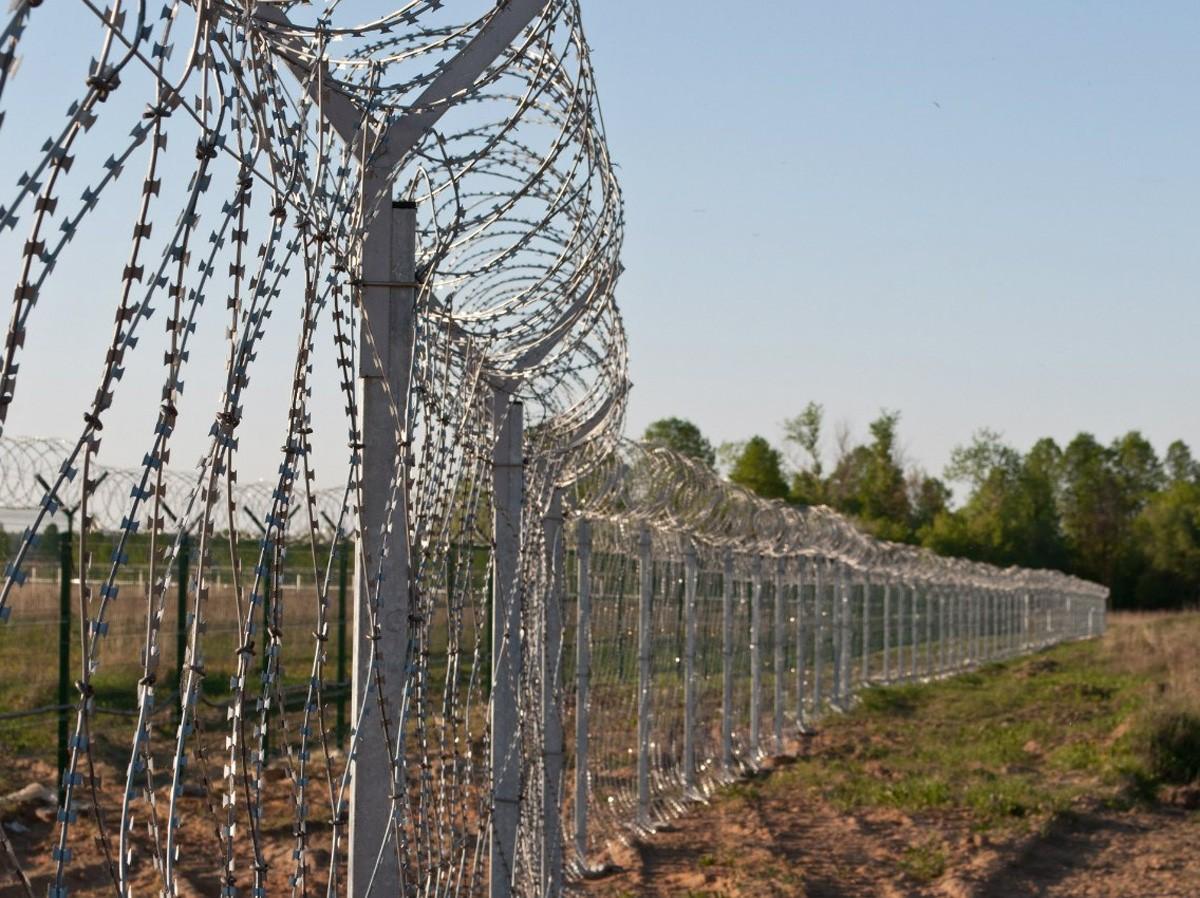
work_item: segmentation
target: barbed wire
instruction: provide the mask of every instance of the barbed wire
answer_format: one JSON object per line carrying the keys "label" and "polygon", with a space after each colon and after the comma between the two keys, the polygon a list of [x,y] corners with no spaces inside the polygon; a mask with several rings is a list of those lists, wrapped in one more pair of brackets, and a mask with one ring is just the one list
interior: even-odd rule
{"label": "barbed wire", "polygon": [[716,475],[701,463],[660,446],[624,441],[589,477],[573,482],[575,512],[579,515],[613,521],[628,526],[643,525],[687,535],[691,539],[743,555],[771,557],[802,556],[825,559],[900,579],[917,579],[982,586],[1042,588],[1103,600],[1109,593],[1105,587],[1058,571],[996,566],[963,558],[944,556],[916,546],[876,539],[857,527],[850,519],[825,506],[795,506],[779,500],[766,500]]}

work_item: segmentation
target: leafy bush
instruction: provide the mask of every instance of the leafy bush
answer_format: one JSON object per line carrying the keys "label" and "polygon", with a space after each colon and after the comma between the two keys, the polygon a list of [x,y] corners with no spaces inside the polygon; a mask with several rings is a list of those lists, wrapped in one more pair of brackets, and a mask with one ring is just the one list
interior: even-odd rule
{"label": "leafy bush", "polygon": [[1166,707],[1151,711],[1138,726],[1133,737],[1134,750],[1151,777],[1159,782],[1170,784],[1188,784],[1200,778],[1200,714],[1188,707]]}

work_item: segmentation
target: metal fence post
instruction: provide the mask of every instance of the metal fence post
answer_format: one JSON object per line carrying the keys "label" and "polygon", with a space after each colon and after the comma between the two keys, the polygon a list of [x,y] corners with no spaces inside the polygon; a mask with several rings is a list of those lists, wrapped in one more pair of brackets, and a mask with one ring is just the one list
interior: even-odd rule
{"label": "metal fence post", "polygon": [[1018,617],[1019,596],[1016,591],[1009,591],[1008,598],[1008,638],[1007,642],[1009,655],[1016,653],[1019,649],[1019,634]]}
{"label": "metal fence post", "polygon": [[812,704],[814,717],[820,714],[822,679],[822,669],[824,665],[824,649],[825,621],[823,608],[825,585],[824,571],[827,562],[814,559],[811,564],[813,574],[814,592]]}
{"label": "metal fence post", "polygon": [[760,743],[762,672],[761,643],[762,638],[761,617],[762,591],[762,556],[755,556],[752,563],[750,647],[751,680],[749,746],[751,759],[757,760],[761,754]]}
{"label": "metal fence post", "polygon": [[920,677],[917,667],[917,581],[913,580],[906,588],[908,595],[908,680],[915,681]]}
{"label": "metal fence post", "polygon": [[981,666],[988,662],[990,654],[990,637],[992,597],[991,590],[985,587],[980,592],[980,627],[980,637],[979,660]]}
{"label": "metal fence post", "polygon": [[773,693],[774,729],[775,753],[782,753],[783,746],[784,696],[785,632],[786,560],[781,557],[777,561],[774,602],[774,631],[772,636],[774,659],[774,688]]}
{"label": "metal fence post", "polygon": [[586,870],[587,846],[588,777],[588,722],[591,655],[590,560],[591,550],[591,524],[586,518],[580,518],[576,526],[577,592],[576,662],[576,714],[575,799],[574,812],[576,853],[580,863]]}
{"label": "metal fence post", "polygon": [[638,641],[639,676],[637,777],[638,793],[637,823],[647,827],[650,823],[650,807],[649,778],[652,676],[652,630],[653,574],[652,541],[649,529],[643,525],[640,537],[639,571],[640,579]]}
{"label": "metal fence post", "polygon": [[524,503],[523,464],[523,406],[498,388],[493,397],[493,425],[497,435],[493,453],[493,518],[494,562],[492,615],[492,685],[490,707],[490,766],[492,785],[492,818],[489,860],[489,886],[491,898],[506,898],[511,895],[521,792],[522,753],[518,738],[519,681],[523,660],[521,628],[523,589],[520,579],[520,559],[522,539],[522,512]]}
{"label": "metal fence post", "polygon": [[987,627],[988,595],[986,589],[977,587],[973,592],[975,608],[975,634],[976,648],[974,656],[975,660],[975,666],[981,666],[986,662],[987,642]]}
{"label": "metal fence post", "polygon": [[931,679],[935,673],[934,668],[935,661],[932,635],[933,617],[931,606],[937,588],[931,585],[925,589],[925,606],[924,610],[925,634],[925,646],[926,676]]}
{"label": "metal fence post", "polygon": [[955,652],[952,661],[952,665],[955,670],[964,670],[969,663],[970,645],[969,609],[969,597],[966,593],[956,588],[952,595],[952,619],[951,628],[954,632]]}
{"label": "metal fence post", "polygon": [[1023,592],[1017,591],[1013,595],[1012,618],[1012,643],[1014,653],[1024,653],[1024,643],[1025,625]]}
{"label": "metal fence post", "polygon": [[842,652],[843,646],[841,636],[842,627],[841,623],[842,613],[843,570],[840,564],[832,561],[830,576],[830,641],[832,668],[832,683],[830,703],[835,705],[840,703],[842,692]]}
{"label": "metal fence post", "polygon": [[69,763],[68,710],[70,683],[71,588],[72,560],[72,528],[70,515],[66,531],[58,534],[60,573],[60,606],[58,660],[58,729],[57,760],[59,793],[63,793],[65,772]]}
{"label": "metal fence post", "polygon": [[997,597],[994,589],[989,588],[986,594],[987,610],[985,618],[985,647],[984,654],[985,660],[991,661],[996,653],[996,643]]}
{"label": "metal fence post", "polygon": [[[182,692],[183,686],[183,672],[186,653],[188,632],[187,619],[187,596],[189,573],[190,542],[188,533],[184,532],[181,536],[177,564],[176,655],[176,689]],[[180,717],[182,717],[182,703],[180,703]]]}
{"label": "metal fence post", "polygon": [[977,631],[976,615],[978,604],[977,593],[974,587],[968,587],[961,595],[962,610],[963,648],[963,660],[960,666],[963,670],[975,668],[977,659],[977,647],[976,643]]}
{"label": "metal fence post", "polygon": [[[264,648],[262,653],[261,672],[264,682],[269,674],[271,661],[270,635],[272,631],[272,601],[279,602],[278,590],[275,589],[275,567],[272,549],[268,549],[264,554],[264,567],[262,583],[262,637]],[[271,754],[270,707],[263,716],[264,725],[262,737],[262,763],[264,767],[268,764]]]}
{"label": "metal fence post", "polygon": [[[349,898],[400,893],[398,865],[379,861],[382,846],[394,836],[396,776],[388,742],[403,743],[396,731],[405,676],[409,606],[408,523],[403,490],[396,488],[408,469],[407,421],[395,419],[394,409],[405,407],[414,342],[415,205],[393,202],[373,218],[362,247],[363,306],[359,360],[359,389],[362,414],[361,489],[363,497],[362,530],[356,542],[352,714],[359,727],[351,760],[348,888]],[[374,674],[383,679],[386,719],[381,718]],[[268,571],[263,608],[269,607],[270,575]],[[372,604],[377,602],[377,618],[372,620]]]}
{"label": "metal fence post", "polygon": [[732,551],[726,548],[723,560],[722,629],[722,667],[723,686],[722,715],[722,767],[727,776],[732,774],[733,766],[732,735],[734,710],[733,705],[733,668],[734,656],[733,633],[733,585],[734,569]]}
{"label": "metal fence post", "polygon": [[696,645],[696,599],[698,571],[698,560],[695,544],[688,538],[685,548],[685,634],[684,755],[684,785],[689,794],[695,791],[696,761],[695,757],[696,713],[696,672],[695,667]]}
{"label": "metal fence post", "polygon": [[348,690],[346,683],[347,678],[346,621],[346,607],[349,553],[347,549],[345,538],[340,540],[339,558],[337,622],[337,647],[336,672],[339,685],[337,704],[337,744],[344,749],[346,737],[346,697]]}
{"label": "metal fence post", "polygon": [[805,581],[804,574],[808,561],[801,556],[796,563],[796,618],[795,625],[796,647],[795,651],[796,663],[796,718],[798,731],[803,732],[805,716],[805,626],[804,599]]}
{"label": "metal fence post", "polygon": [[563,626],[562,614],[564,561],[562,491],[556,488],[552,494],[548,510],[543,519],[544,563],[548,576],[545,610],[545,629],[541,642],[541,702],[543,747],[542,786],[543,810],[541,831],[542,839],[541,853],[543,894],[547,898],[557,898],[562,894],[563,876],[561,801],[563,766],[562,686],[561,682]]}
{"label": "metal fence post", "polygon": [[842,671],[840,679],[841,691],[839,699],[840,706],[844,711],[849,709],[852,686],[852,652],[851,607],[852,571],[848,564],[842,566],[840,607],[841,619],[841,653]]}
{"label": "metal fence post", "polygon": [[958,667],[959,636],[956,624],[957,619],[955,612],[958,607],[958,594],[939,585],[932,590],[937,602],[939,624],[938,629],[938,670],[944,672],[950,667]]}
{"label": "metal fence post", "polygon": [[951,603],[952,619],[950,626],[953,632],[954,646],[952,665],[955,670],[961,670],[968,666],[970,651],[969,604],[969,595],[959,589],[955,589],[950,598]]}
{"label": "metal fence post", "polygon": [[891,616],[891,577],[885,577],[883,585],[882,610],[883,622],[882,669],[882,677],[884,684],[891,681],[891,667],[890,663],[892,623]]}
{"label": "metal fence post", "polygon": [[871,630],[870,625],[871,583],[869,572],[864,568],[862,586],[862,617],[861,682],[864,687],[870,683],[870,666],[869,659]]}

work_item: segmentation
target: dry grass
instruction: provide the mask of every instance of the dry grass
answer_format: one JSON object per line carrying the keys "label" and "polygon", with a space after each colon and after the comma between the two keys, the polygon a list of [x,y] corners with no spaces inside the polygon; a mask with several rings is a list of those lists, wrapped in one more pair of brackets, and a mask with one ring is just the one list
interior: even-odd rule
{"label": "dry grass", "polygon": [[1160,698],[1165,701],[1178,701],[1200,708],[1200,654],[1197,650],[1200,643],[1200,612],[1177,612],[1119,613],[1110,616],[1111,625],[1102,642],[1102,648],[1107,658],[1116,669],[1154,681]]}
{"label": "dry grass", "polygon": [[1149,796],[1162,784],[1189,784],[1200,778],[1200,653],[1196,650],[1200,635],[1200,612],[1185,613],[1152,613],[1120,615],[1104,640],[1104,650],[1113,668],[1127,672],[1141,680],[1146,694],[1137,712],[1128,723],[1127,745],[1137,764],[1129,772]]}

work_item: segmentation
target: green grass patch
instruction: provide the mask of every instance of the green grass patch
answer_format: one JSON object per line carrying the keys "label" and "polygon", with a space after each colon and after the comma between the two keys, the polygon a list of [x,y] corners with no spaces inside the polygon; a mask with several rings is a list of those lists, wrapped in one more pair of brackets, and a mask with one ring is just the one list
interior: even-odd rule
{"label": "green grass patch", "polygon": [[1189,784],[1200,778],[1200,713],[1185,707],[1176,706],[1152,709],[1143,715],[1132,732],[1131,747],[1134,754],[1150,778],[1163,784]]}
{"label": "green grass patch", "polygon": [[[757,785],[766,794],[780,794],[800,783],[843,811],[857,812],[875,808],[895,808],[910,814],[965,813],[973,830],[1027,829],[1068,810],[1081,796],[1112,797],[1145,781],[1187,781],[1200,771],[1200,717],[1174,716],[1135,730],[1131,725],[1151,695],[1147,676],[1116,665],[1098,640],[1060,646],[1030,657],[989,664],[977,670],[930,684],[867,689],[853,712],[824,720],[815,753]],[[924,863],[918,851],[913,866],[927,870],[936,865]]]}
{"label": "green grass patch", "polygon": [[941,876],[946,871],[947,855],[940,841],[935,838],[903,850],[897,864],[904,873],[921,883],[929,883]]}

